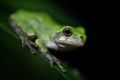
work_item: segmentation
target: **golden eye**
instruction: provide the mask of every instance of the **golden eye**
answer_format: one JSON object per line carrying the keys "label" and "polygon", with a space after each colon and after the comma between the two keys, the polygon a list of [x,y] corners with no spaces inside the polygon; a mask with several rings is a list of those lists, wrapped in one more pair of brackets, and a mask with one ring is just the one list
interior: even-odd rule
{"label": "golden eye", "polygon": [[68,37],[72,35],[72,33],[73,33],[71,28],[65,28],[63,29],[63,33],[65,36],[69,36]]}

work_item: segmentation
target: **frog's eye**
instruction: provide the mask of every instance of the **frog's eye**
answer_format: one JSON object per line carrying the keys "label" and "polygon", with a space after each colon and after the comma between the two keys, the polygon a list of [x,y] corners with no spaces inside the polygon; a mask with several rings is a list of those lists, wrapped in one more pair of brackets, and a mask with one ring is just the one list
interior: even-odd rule
{"label": "frog's eye", "polygon": [[65,36],[69,36],[68,37],[72,35],[73,33],[71,28],[65,28],[63,29],[63,33]]}

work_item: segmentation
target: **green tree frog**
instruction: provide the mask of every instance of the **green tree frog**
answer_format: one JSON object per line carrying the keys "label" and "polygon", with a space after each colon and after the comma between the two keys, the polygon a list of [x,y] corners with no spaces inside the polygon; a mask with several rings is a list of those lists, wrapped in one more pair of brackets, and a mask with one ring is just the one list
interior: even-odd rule
{"label": "green tree frog", "polygon": [[80,26],[78,27],[74,27],[67,25],[63,25],[59,24],[52,19],[47,13],[41,12],[37,12],[22,10],[18,10],[18,11],[10,15],[10,19],[11,25],[14,29],[17,34],[18,34],[23,46],[27,46],[30,49],[31,53],[34,53],[34,48],[36,48],[39,52],[41,54],[50,61],[51,66],[54,66],[53,63],[56,63],[61,70],[64,71],[65,71],[61,65],[59,60],[49,52],[48,48],[60,51],[66,51],[71,50],[73,49],[84,45],[86,40],[85,30],[84,28]]}

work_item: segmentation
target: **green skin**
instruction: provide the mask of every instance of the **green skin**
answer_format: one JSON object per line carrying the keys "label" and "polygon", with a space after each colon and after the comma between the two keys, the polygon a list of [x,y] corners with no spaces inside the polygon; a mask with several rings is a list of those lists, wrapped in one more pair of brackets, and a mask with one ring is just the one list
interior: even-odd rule
{"label": "green skin", "polygon": [[[48,48],[50,48],[56,50],[63,51],[67,51],[78,47],[83,46],[86,40],[85,30],[84,28],[80,26],[81,27],[74,27],[62,25],[57,23],[47,14],[43,12],[36,12],[21,10],[19,10],[19,11],[15,13],[10,16],[11,22],[12,27],[14,28],[16,32],[19,36],[22,42],[22,44],[28,47],[33,54],[34,52],[32,46],[38,47],[38,51],[43,54],[46,58],[50,60],[52,66],[53,62],[57,63],[60,68],[64,71],[63,67],[60,64],[57,58],[56,58],[52,55],[49,53]],[[38,37],[35,37],[36,36]]]}

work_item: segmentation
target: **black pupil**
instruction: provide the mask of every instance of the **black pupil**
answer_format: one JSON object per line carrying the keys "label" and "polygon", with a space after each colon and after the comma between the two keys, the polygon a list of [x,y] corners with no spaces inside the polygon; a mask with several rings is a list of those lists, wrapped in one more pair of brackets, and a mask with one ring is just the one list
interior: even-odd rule
{"label": "black pupil", "polygon": [[70,34],[72,32],[68,29],[66,29],[65,32],[66,34]]}

